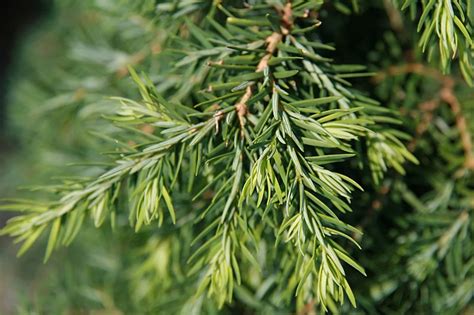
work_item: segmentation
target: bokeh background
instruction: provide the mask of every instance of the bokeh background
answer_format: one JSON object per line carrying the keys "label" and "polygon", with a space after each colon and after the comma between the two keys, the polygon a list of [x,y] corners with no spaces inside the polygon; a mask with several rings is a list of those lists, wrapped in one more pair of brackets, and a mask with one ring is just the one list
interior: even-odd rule
{"label": "bokeh background", "polygon": [[[0,198],[11,195],[14,186],[8,185],[8,179],[17,179],[20,185],[23,175],[15,174],[15,171],[9,168],[14,160],[19,156],[21,151],[14,133],[8,128],[9,124],[7,116],[8,90],[12,82],[11,78],[19,61],[17,56],[25,39],[47,18],[50,2],[39,0],[4,0],[0,5]],[[22,299],[26,298],[34,289],[34,284],[29,281],[41,270],[30,268],[38,265],[33,262],[29,265],[25,260],[19,267],[18,262],[14,260],[15,254],[15,249],[8,238],[0,236],[0,314],[12,314],[17,311]],[[0,212],[0,225],[3,226],[8,215]],[[34,257],[30,257],[30,261],[35,261]]]}
{"label": "bokeh background", "polygon": [[[28,163],[14,163],[23,159],[23,144],[19,142],[20,137],[14,130],[9,119],[7,106],[12,96],[10,90],[21,64],[25,60],[22,52],[23,48],[41,25],[45,24],[52,15],[51,8],[51,2],[47,0],[3,0],[0,5],[0,199],[15,194],[16,187],[25,183],[25,179],[33,175],[30,167],[26,167]],[[34,296],[42,277],[47,277],[49,268],[39,262],[40,253],[36,252],[26,255],[21,261],[16,260],[17,247],[6,237],[0,235],[0,314],[33,314],[32,309],[28,310],[32,296]],[[0,211],[0,226],[4,225],[9,215]]]}

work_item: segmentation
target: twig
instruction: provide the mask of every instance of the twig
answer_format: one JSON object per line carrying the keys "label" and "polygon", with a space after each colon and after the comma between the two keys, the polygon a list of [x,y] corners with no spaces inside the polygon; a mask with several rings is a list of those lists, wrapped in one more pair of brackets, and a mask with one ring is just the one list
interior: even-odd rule
{"label": "twig", "polygon": [[292,6],[291,2],[287,2],[287,4],[286,4],[281,12],[282,18],[282,33],[286,35],[289,34],[289,33],[293,26],[293,17]]}
{"label": "twig", "polygon": [[426,66],[420,63],[407,63],[407,64],[392,66],[389,67],[385,70],[380,72],[376,75],[372,79],[374,83],[378,83],[390,76],[396,76],[404,74],[412,73],[417,74],[424,76],[429,77],[441,82],[445,80],[446,76],[437,70]]}
{"label": "twig", "polygon": [[404,34],[403,30],[404,30],[402,17],[399,10],[395,7],[394,3],[390,0],[384,0],[383,3],[388,16],[390,25],[393,30],[400,34]]}
{"label": "twig", "polygon": [[[279,43],[281,42],[283,35],[277,32],[273,32],[270,36],[267,37],[265,41],[267,45],[266,48],[266,53],[259,62],[256,68],[256,72],[264,71],[264,69],[268,67],[268,62],[275,52]],[[242,128],[242,133],[243,135],[244,119],[245,115],[248,113],[247,102],[251,98],[252,94],[252,87],[248,86],[245,93],[236,105],[235,105],[241,128]],[[288,3],[283,10],[282,24],[284,25],[284,30],[292,20],[291,3]]]}
{"label": "twig", "polygon": [[[264,70],[268,66],[268,62],[272,56],[283,36],[279,33],[273,32],[266,40],[267,46],[266,53],[257,65],[256,72],[260,72]],[[246,88],[246,92],[235,106],[236,110],[242,130],[242,135],[243,133],[244,122],[245,124],[244,118],[248,111],[247,104],[248,101],[251,97],[253,93],[251,84]]]}
{"label": "twig", "polygon": [[[293,26],[293,18],[292,5],[289,0],[286,5],[278,11],[282,17],[281,20],[281,33],[277,32],[274,32],[266,38],[266,53],[259,62],[256,68],[256,72],[262,72],[268,67],[268,63],[271,58],[277,49],[278,44],[282,41],[283,36],[289,34],[289,32]],[[235,106],[241,129],[241,133],[243,137],[244,131],[245,117],[248,112],[247,103],[253,94],[251,84],[246,89],[246,91],[242,97],[239,101]]]}
{"label": "twig", "polygon": [[252,95],[252,90],[251,86],[248,86],[245,93],[240,100],[235,106],[236,111],[238,116],[242,132],[243,134],[244,121],[245,123],[244,118],[248,111],[247,104],[248,101]]}
{"label": "twig", "polygon": [[282,38],[282,34],[275,32],[270,35],[270,36],[266,38],[267,47],[266,49],[266,53],[262,59],[260,61],[257,66],[256,72],[260,72],[264,70],[268,65],[268,62],[272,56],[276,49]]}
{"label": "twig", "polygon": [[422,114],[421,121],[416,127],[416,135],[413,139],[408,145],[408,149],[412,152],[415,150],[417,142],[426,131],[431,123],[434,117],[433,113],[439,106],[439,98],[429,100],[422,103],[418,106],[419,110]]}
{"label": "twig", "polygon": [[450,107],[455,117],[456,126],[459,131],[463,148],[464,149],[465,159],[464,165],[466,169],[470,170],[474,170],[474,157],[472,141],[470,133],[467,125],[465,116],[462,113],[461,106],[458,100],[453,91],[454,85],[453,81],[447,81],[444,86],[440,92],[440,95],[443,101],[447,103]]}
{"label": "twig", "polygon": [[315,308],[314,310],[315,303],[316,303],[314,299],[309,300],[304,306],[298,313],[298,315],[316,315]]}

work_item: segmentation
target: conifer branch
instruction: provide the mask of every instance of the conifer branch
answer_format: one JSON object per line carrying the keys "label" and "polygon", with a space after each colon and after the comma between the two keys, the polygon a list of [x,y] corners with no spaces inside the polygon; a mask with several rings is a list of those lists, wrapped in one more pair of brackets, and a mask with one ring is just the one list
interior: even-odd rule
{"label": "conifer branch", "polygon": [[[402,142],[407,138],[392,125],[400,123],[391,112],[348,83],[348,78],[370,76],[359,66],[337,64],[320,51],[334,49],[320,41],[316,30],[323,23],[316,19],[321,1],[266,2],[240,7],[222,3],[191,0],[159,3],[158,8],[165,21],[178,20],[184,24],[160,45],[164,66],[150,77],[128,70],[141,96],[140,100],[131,97],[113,99],[121,108],[106,116],[116,130],[112,136],[100,135],[117,144],[113,153],[109,154],[112,166],[106,166],[101,175],[85,180],[68,180],[54,187],[56,196],[46,203],[14,200],[1,206],[2,210],[24,211],[0,231],[23,242],[21,254],[49,231],[45,260],[60,245],[68,245],[81,229],[87,216],[97,228],[109,220],[113,227],[127,220],[136,233],[174,234],[151,243],[147,251],[159,253],[150,256],[136,275],[163,272],[150,267],[151,256],[171,261],[179,271],[169,277],[186,278],[186,302],[213,303],[221,309],[246,295],[242,291],[253,284],[248,275],[257,275],[269,283],[277,278],[279,283],[258,289],[262,296],[278,297],[280,305],[296,305],[298,311],[309,313],[314,307],[333,312],[347,299],[355,307],[356,298],[349,283],[348,266],[365,275],[364,267],[352,255],[359,233],[348,221],[346,213],[359,210],[355,191],[370,183],[370,178],[359,180],[358,171],[363,168],[376,186],[391,168],[403,175],[405,163],[418,161]],[[140,50],[127,61],[134,63],[149,61],[149,52],[140,55]],[[113,76],[126,74],[123,65],[113,70]],[[164,290],[170,290],[169,279],[162,283]],[[187,292],[197,289],[193,300]],[[198,12],[197,16],[184,17],[190,12]],[[179,246],[168,245],[176,239]],[[412,71],[425,71],[414,66]]]}
{"label": "conifer branch", "polygon": [[[419,46],[423,52],[427,51],[429,61],[434,57],[440,60],[441,69],[445,73],[449,73],[451,60],[458,58],[460,70],[464,78],[469,85],[473,84],[474,67],[473,56],[474,43],[473,42],[474,35],[472,12],[472,3],[468,0],[432,0],[422,2],[422,11],[418,23],[417,31],[420,33],[419,42]],[[414,0],[399,1],[397,0],[402,10],[410,9],[413,14],[418,10],[418,2]]]}

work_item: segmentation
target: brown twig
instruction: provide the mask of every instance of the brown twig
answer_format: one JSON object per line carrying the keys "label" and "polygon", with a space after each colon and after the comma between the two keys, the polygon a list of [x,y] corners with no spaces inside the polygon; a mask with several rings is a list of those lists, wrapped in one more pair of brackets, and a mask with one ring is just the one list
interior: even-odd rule
{"label": "brown twig", "polygon": [[286,35],[290,32],[293,26],[294,20],[293,22],[293,17],[292,6],[291,2],[287,2],[287,3],[284,7],[281,12],[282,18],[282,33]]}
{"label": "brown twig", "polygon": [[472,141],[471,137],[465,117],[462,113],[461,106],[457,98],[454,93],[454,84],[452,80],[446,82],[444,86],[440,92],[441,99],[449,105],[454,115],[456,123],[456,126],[459,131],[463,148],[464,149],[465,159],[464,165],[466,169],[470,170],[474,170],[474,157]]}
{"label": "brown twig", "polygon": [[426,131],[430,125],[434,117],[434,112],[439,106],[439,98],[434,98],[436,99],[429,100],[422,103],[418,106],[419,110],[422,114],[421,121],[416,127],[416,135],[408,145],[408,149],[412,152],[415,150],[417,142]]}
{"label": "brown twig", "polygon": [[[274,53],[278,45],[282,38],[282,34],[274,32],[269,36],[267,37],[266,42],[267,44],[266,53],[263,57],[258,64],[256,68],[256,72],[260,72],[264,70],[268,66],[268,62]],[[253,94],[251,84],[246,89],[246,91],[242,97],[239,101],[235,106],[236,111],[238,116],[242,134],[243,134],[243,129],[245,122],[245,116],[248,112],[247,103]]]}
{"label": "brown twig", "polygon": [[272,56],[276,49],[282,38],[282,34],[275,32],[266,38],[267,47],[266,49],[266,53],[264,56],[257,65],[256,72],[260,72],[264,70],[268,65],[268,62]]}
{"label": "brown twig", "polygon": [[390,0],[384,0],[383,2],[389,21],[391,28],[395,31],[400,34],[403,34],[404,27],[403,24],[403,20],[401,15],[399,9],[395,7],[394,3]]}
{"label": "brown twig", "polygon": [[[256,68],[256,72],[264,71],[264,69],[268,67],[268,62],[275,52],[279,43],[281,42],[283,35],[277,32],[273,32],[271,35],[266,38],[266,53],[259,62]],[[252,86],[248,86],[245,93],[239,101],[235,106],[241,128],[243,133],[243,129],[245,121],[245,116],[248,112],[247,103],[253,94],[252,90]],[[292,18],[291,3],[289,2],[282,11],[282,24],[283,29],[287,29],[292,23]]]}
{"label": "brown twig", "polygon": [[304,306],[298,313],[298,315],[316,315],[316,312],[314,307],[316,302],[313,298],[304,305]]}
{"label": "brown twig", "polygon": [[374,83],[379,83],[388,77],[392,76],[396,76],[405,74],[412,73],[432,78],[438,81],[442,82],[445,78],[443,74],[437,70],[426,66],[420,63],[407,63],[407,64],[392,66],[389,67],[385,70],[380,72],[376,75],[372,79]]}
{"label": "brown twig", "polygon": [[244,122],[245,124],[244,118],[248,111],[247,104],[248,101],[252,95],[252,88],[253,87],[249,86],[246,89],[246,91],[242,97],[239,101],[235,106],[235,107],[239,121],[241,128],[241,132],[243,133]]}

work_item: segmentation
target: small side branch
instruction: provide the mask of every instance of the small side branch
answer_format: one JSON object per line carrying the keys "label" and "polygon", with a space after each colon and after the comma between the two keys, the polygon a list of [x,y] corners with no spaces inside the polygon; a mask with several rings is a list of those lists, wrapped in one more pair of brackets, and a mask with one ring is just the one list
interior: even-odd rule
{"label": "small side branch", "polygon": [[248,101],[252,95],[252,88],[253,87],[249,86],[246,89],[246,91],[242,97],[239,101],[235,106],[235,107],[239,121],[241,127],[241,131],[243,134],[243,130],[245,122],[245,117],[248,111],[247,104]]}

